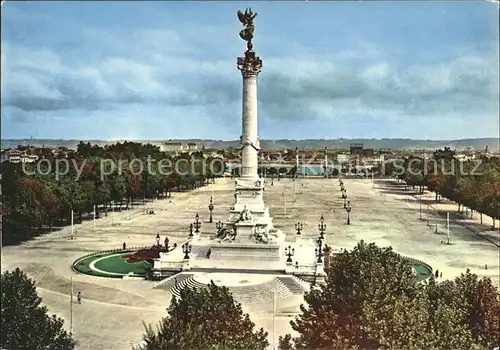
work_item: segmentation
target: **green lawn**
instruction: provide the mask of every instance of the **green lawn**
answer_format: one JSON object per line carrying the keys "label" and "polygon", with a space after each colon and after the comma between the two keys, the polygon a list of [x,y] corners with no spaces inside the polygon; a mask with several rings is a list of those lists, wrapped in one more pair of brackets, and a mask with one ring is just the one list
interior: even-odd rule
{"label": "green lawn", "polygon": [[413,265],[416,270],[418,274],[418,278],[419,280],[423,280],[431,276],[432,275],[432,271],[426,266],[421,264],[415,263]]}
{"label": "green lawn", "polygon": [[[92,256],[77,261],[74,265],[75,270],[81,273],[86,274],[103,277],[121,278],[131,272],[138,276],[145,276],[147,271],[151,266],[148,262],[142,261],[135,263],[127,263],[126,260],[121,258],[122,256],[131,254],[131,251],[126,251],[122,252],[110,252]],[[101,258],[105,258],[95,263],[94,267],[105,272],[115,273],[113,274],[101,273],[90,268],[90,264]]]}
{"label": "green lawn", "polygon": [[108,257],[95,263],[96,268],[103,271],[123,274],[127,274],[132,272],[136,275],[144,275],[151,266],[150,264],[144,261],[133,263],[127,263],[125,259],[121,257],[130,253],[121,253],[117,255],[111,255]]}

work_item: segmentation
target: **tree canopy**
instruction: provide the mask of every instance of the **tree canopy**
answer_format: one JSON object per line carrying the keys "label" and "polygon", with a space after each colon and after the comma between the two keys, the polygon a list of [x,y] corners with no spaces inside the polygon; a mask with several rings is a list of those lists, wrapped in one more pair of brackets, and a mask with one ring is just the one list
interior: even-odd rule
{"label": "tree canopy", "polygon": [[491,283],[490,279],[480,279],[468,271],[453,281],[438,283],[432,278],[426,283],[418,283],[410,265],[406,259],[393,252],[391,248],[380,248],[362,241],[351,251],[343,251],[334,257],[326,270],[327,275],[326,284],[312,290],[304,295],[306,304],[301,306],[301,314],[291,321],[291,327],[300,335],[294,339],[289,335],[280,338],[280,349],[347,349],[380,348],[411,349],[423,348],[446,349],[473,349],[492,348],[499,345],[499,336],[500,298],[498,290]]}
{"label": "tree canopy", "polygon": [[[440,195],[458,203],[458,212],[463,205],[479,213],[488,215],[493,218],[493,227],[495,227],[495,220],[500,219],[500,160],[496,158],[490,158],[484,157],[472,160],[457,160],[454,150],[446,149],[435,151],[432,158],[428,159],[413,157],[406,157],[402,172],[397,173],[398,177],[403,180],[410,186],[419,186],[421,191],[425,186],[436,193],[436,201]],[[396,171],[389,166],[386,170]]]}
{"label": "tree canopy", "polygon": [[[2,209],[4,227],[2,240],[4,244],[15,244],[40,234],[44,228],[52,229],[53,224],[70,225],[71,210],[73,210],[76,223],[81,222],[85,214],[92,214],[95,205],[97,219],[102,211],[105,215],[113,204],[121,210],[123,202],[128,207],[131,200],[160,197],[173,190],[182,191],[198,188],[223,173],[225,165],[222,159],[205,156],[202,152],[173,154],[162,152],[157,146],[132,142],[119,143],[102,147],[81,142],[76,151],[63,160],[54,157],[32,164],[17,164],[6,162],[2,165],[3,200]],[[59,163],[60,173],[56,175],[55,169]],[[67,170],[62,161],[69,163]]]}
{"label": "tree canopy", "polygon": [[28,350],[39,349],[72,349],[76,346],[71,335],[66,332],[63,328],[63,320],[53,315],[49,317],[47,308],[44,306],[40,306],[42,300],[37,294],[34,281],[28,278],[26,274],[18,268],[12,272],[7,271],[2,274],[1,281],[1,348],[4,349]]}
{"label": "tree canopy", "polygon": [[174,297],[168,309],[168,315],[161,320],[155,331],[151,325],[145,326],[146,330],[144,337],[145,344],[138,348],[143,350],[170,349],[265,349],[269,344],[267,340],[268,333],[261,329],[254,332],[254,324],[250,319],[248,314],[243,314],[240,304],[235,301],[227,288],[216,286],[212,280],[208,287],[200,290],[187,287],[181,290],[179,298]]}

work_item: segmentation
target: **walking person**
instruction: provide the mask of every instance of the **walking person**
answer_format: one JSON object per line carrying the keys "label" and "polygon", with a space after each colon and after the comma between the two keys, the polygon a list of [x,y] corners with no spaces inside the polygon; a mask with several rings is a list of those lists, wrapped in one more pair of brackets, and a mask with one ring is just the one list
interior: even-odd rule
{"label": "walking person", "polygon": [[77,295],[77,301],[80,305],[81,304],[82,296],[80,290]]}
{"label": "walking person", "polygon": [[440,277],[439,276],[439,270],[436,270],[435,275],[436,278]]}

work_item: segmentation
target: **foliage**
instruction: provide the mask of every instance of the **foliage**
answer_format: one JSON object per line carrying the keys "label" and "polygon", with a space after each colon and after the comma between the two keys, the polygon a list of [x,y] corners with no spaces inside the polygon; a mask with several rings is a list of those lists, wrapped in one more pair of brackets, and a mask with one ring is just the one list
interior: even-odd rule
{"label": "foliage", "polygon": [[419,188],[422,193],[424,186],[436,193],[436,201],[439,195],[457,202],[459,212],[462,206],[466,206],[477,212],[488,215],[495,219],[500,219],[500,163],[498,159],[485,157],[474,160],[460,160],[456,158],[455,152],[446,147],[444,149],[435,151],[432,158],[427,159],[412,157],[406,158],[403,167],[403,171],[397,174],[399,178],[405,181],[407,185]]}
{"label": "foliage", "polygon": [[313,289],[305,295],[306,305],[301,305],[301,314],[291,321],[292,328],[300,335],[293,339],[288,335],[280,338],[279,349],[353,349],[376,348],[411,349],[423,348],[444,349],[471,349],[492,348],[499,345],[499,321],[500,295],[489,279],[479,279],[468,271],[455,280],[437,284],[432,277],[426,284],[419,283],[406,259],[393,252],[391,248],[380,248],[373,244],[367,244],[362,241],[351,251],[343,251],[332,259],[330,265],[326,269],[327,276],[325,285]]}
{"label": "foliage", "polygon": [[[70,166],[60,165],[61,173],[56,176],[54,171],[57,159],[51,158],[39,164],[15,164],[6,162],[2,165],[3,199],[4,224],[2,244],[15,244],[38,235],[47,227],[51,229],[54,221],[63,224],[70,224],[71,210],[74,212],[75,222],[80,222],[85,214],[91,214],[95,206],[97,218],[100,212],[110,210],[112,202],[121,207],[124,202],[128,205],[131,200],[164,196],[174,189],[180,191],[197,188],[207,183],[211,179],[220,176],[225,166],[222,160],[206,156],[200,151],[194,153],[166,154],[153,145],[130,142],[119,143],[102,147],[81,142],[76,151],[67,158],[59,161],[67,161]],[[173,169],[173,165],[180,159],[185,159],[183,169]],[[165,163],[172,166],[164,168]],[[193,168],[185,164],[194,164]],[[111,166],[112,159],[115,167]],[[143,167],[137,166],[142,162]],[[182,175],[177,171],[184,171]]]}
{"label": "foliage", "polygon": [[17,268],[14,272],[7,271],[2,274],[1,281],[1,349],[73,349],[75,344],[71,336],[63,328],[63,320],[54,315],[48,316],[46,306],[40,306],[42,300],[37,294],[34,281],[28,278],[26,274]]}
{"label": "foliage", "polygon": [[236,303],[226,287],[216,286],[212,281],[208,288],[200,290],[188,288],[181,289],[180,300],[174,297],[168,309],[168,315],[163,318],[155,331],[151,325],[145,326],[146,330],[144,337],[145,344],[139,348],[144,350],[163,349],[265,349],[269,344],[267,340],[267,333],[262,328],[254,333],[254,324],[250,319],[248,314],[243,314],[240,303]]}

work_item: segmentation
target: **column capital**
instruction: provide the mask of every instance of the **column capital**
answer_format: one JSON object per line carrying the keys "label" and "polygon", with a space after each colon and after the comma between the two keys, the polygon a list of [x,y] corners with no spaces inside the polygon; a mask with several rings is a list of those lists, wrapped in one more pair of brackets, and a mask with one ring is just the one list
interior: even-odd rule
{"label": "column capital", "polygon": [[237,67],[242,73],[243,77],[256,76],[260,73],[262,66],[262,60],[256,56],[254,51],[248,50],[245,53],[245,57],[237,57]]}

